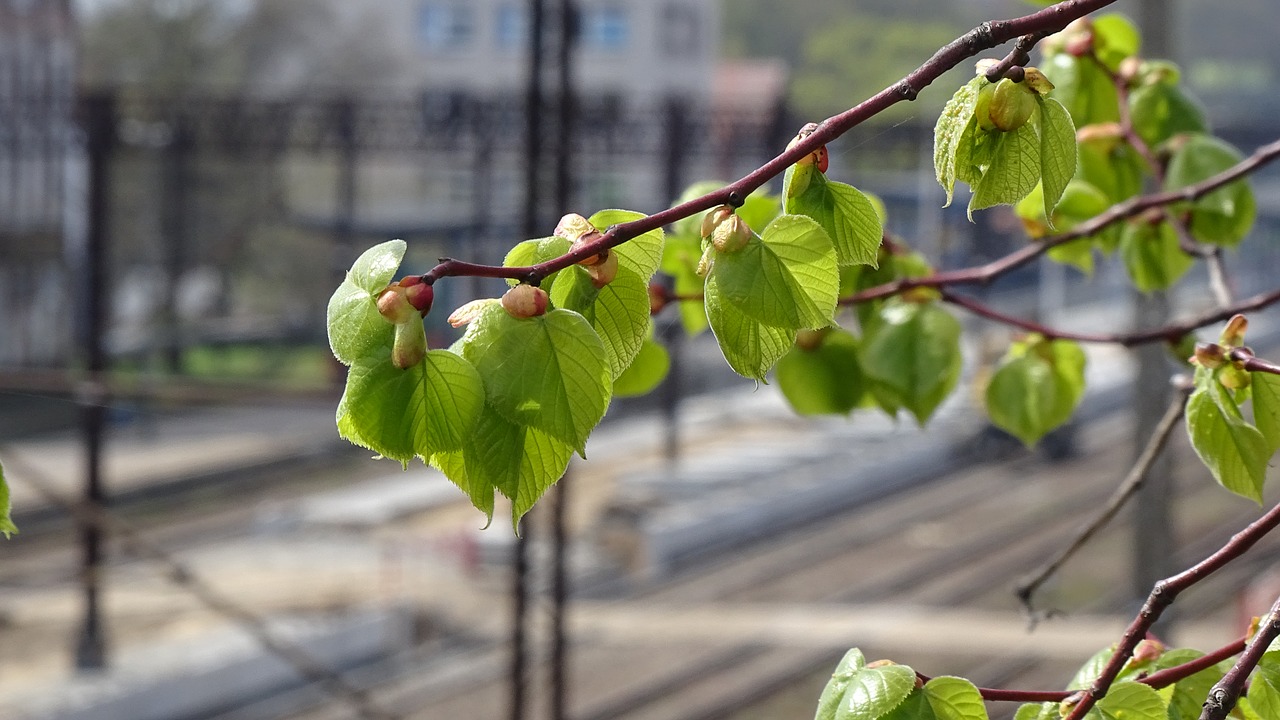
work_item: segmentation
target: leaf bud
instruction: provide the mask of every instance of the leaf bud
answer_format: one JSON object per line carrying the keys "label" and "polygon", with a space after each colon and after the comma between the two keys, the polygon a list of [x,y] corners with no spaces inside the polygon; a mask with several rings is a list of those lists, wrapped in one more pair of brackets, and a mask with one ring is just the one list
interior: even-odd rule
{"label": "leaf bud", "polygon": [[1022,84],[1038,95],[1046,95],[1052,91],[1055,87],[1039,69],[1034,67],[1027,67],[1025,70],[1025,78]]}
{"label": "leaf bud", "polygon": [[434,293],[433,286],[420,281],[405,287],[402,280],[400,285],[404,288],[404,295],[408,302],[418,311],[420,316],[425,317],[431,309],[434,297]]}
{"label": "leaf bud", "polygon": [[1217,377],[1218,382],[1224,387],[1234,390],[1238,390],[1249,387],[1251,383],[1251,376],[1249,372],[1234,364],[1228,363],[1218,370]]}
{"label": "leaf bud", "polygon": [[735,209],[729,205],[721,205],[707,212],[703,217],[700,229],[700,235],[703,240],[711,237],[715,229],[722,223],[735,215]]}
{"label": "leaf bud", "polygon": [[589,234],[598,232],[594,226],[584,217],[575,213],[567,213],[560,219],[553,233],[556,236],[574,242]]}
{"label": "leaf bud", "polygon": [[447,319],[451,327],[458,328],[465,326],[482,315],[485,309],[499,300],[492,298],[484,298],[471,301],[457,308]]}
{"label": "leaf bud", "polygon": [[1247,318],[1239,313],[1230,318],[1220,337],[1219,343],[1223,346],[1232,348],[1241,347],[1244,345],[1248,322]]}
{"label": "leaf bud", "polygon": [[1094,33],[1090,30],[1071,34],[1065,39],[1064,48],[1065,52],[1075,57],[1082,57],[1088,55],[1093,49],[1095,40]]}
{"label": "leaf bud", "polygon": [[607,251],[601,254],[604,258],[603,262],[594,263],[586,268],[594,287],[600,289],[611,283],[618,273],[619,262],[617,254]]}
{"label": "leaf bud", "polygon": [[1224,365],[1226,361],[1224,348],[1218,344],[1208,343],[1197,343],[1195,347],[1194,353],[1190,360],[1192,363],[1208,369],[1216,369]]}
{"label": "leaf bud", "polygon": [[803,329],[798,331],[796,336],[795,345],[800,349],[809,352],[816,350],[821,346],[824,339],[829,332],[831,328],[824,328],[817,330],[811,330]]}
{"label": "leaf bud", "polygon": [[427,351],[427,346],[424,327],[420,319],[415,317],[406,322],[398,323],[395,327],[395,333],[391,356],[393,364],[401,370],[406,370],[415,366],[423,360]]}
{"label": "leaf bud", "polygon": [[[796,161],[795,165],[816,165],[819,171],[824,173],[828,170],[829,158],[825,144],[806,156]],[[814,123],[807,123],[788,144],[786,149],[789,150],[802,141],[818,129],[818,125]]]}
{"label": "leaf bud", "polygon": [[1131,660],[1131,665],[1142,664],[1153,662],[1159,658],[1167,649],[1165,645],[1158,640],[1148,638],[1139,642],[1135,648]]}
{"label": "leaf bud", "polygon": [[1130,56],[1122,60],[1117,69],[1117,76],[1128,85],[1132,85],[1139,75],[1142,65],[1142,60],[1136,56]]}
{"label": "leaf bud", "polygon": [[1092,123],[1077,129],[1076,136],[1077,142],[1082,143],[1094,142],[1107,143],[1109,147],[1114,147],[1124,136],[1123,130],[1120,124],[1116,122]]}
{"label": "leaf bud", "polygon": [[727,253],[733,253],[745,248],[753,236],[753,232],[745,220],[735,214],[715,228],[710,239],[712,245],[718,252]]}
{"label": "leaf bud", "polygon": [[540,288],[532,285],[522,283],[508,290],[501,299],[502,308],[513,318],[524,319],[541,316],[546,312],[549,301],[547,293]]}
{"label": "leaf bud", "polygon": [[1025,83],[1016,83],[1008,79],[1002,79],[995,85],[988,108],[988,114],[991,124],[997,129],[1004,132],[1011,132],[1025,125],[1034,111],[1036,103],[1031,91]]}
{"label": "leaf bud", "polygon": [[389,322],[398,325],[402,324],[417,316],[417,311],[407,298],[405,288],[398,285],[391,285],[379,294],[376,302],[379,313]]}
{"label": "leaf bud", "polygon": [[[579,261],[578,264],[585,267],[591,267],[606,261],[612,254],[608,248],[606,248],[598,253],[589,256]],[[573,242],[570,249],[571,252],[575,252],[581,249],[586,245],[596,241],[603,235],[596,230],[581,237]]]}
{"label": "leaf bud", "polygon": [[699,261],[695,271],[698,276],[705,279],[711,271],[714,260],[714,248],[709,245],[705,249]]}
{"label": "leaf bud", "polygon": [[985,75],[1001,61],[994,58],[982,58],[975,62],[975,74],[980,76]]}

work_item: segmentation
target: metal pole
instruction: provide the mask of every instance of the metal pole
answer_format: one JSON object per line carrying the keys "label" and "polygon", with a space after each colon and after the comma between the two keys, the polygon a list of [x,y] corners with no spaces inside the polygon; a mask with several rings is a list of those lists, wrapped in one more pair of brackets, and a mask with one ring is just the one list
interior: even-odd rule
{"label": "metal pole", "polygon": [[[98,376],[108,368],[103,332],[108,321],[108,308],[109,189],[110,161],[116,138],[115,98],[109,94],[84,97],[82,108],[87,147],[89,180],[87,241],[83,267],[85,308],[84,354],[88,377],[81,390],[82,433],[85,463],[84,502],[91,509],[100,510],[106,501],[101,475],[106,398]],[[75,649],[75,668],[81,671],[105,669],[107,652],[100,606],[104,536],[97,524],[81,522],[79,531],[82,551],[81,579],[84,601],[84,614]]]}
{"label": "metal pole", "polygon": [[182,372],[183,346],[177,304],[179,293],[179,283],[186,261],[186,241],[188,202],[188,167],[192,141],[185,117],[176,108],[171,121],[172,137],[164,153],[164,179],[163,236],[167,282],[166,301],[162,319],[164,327],[163,352],[166,368],[171,373],[176,374]]}
{"label": "metal pole", "polygon": [[[565,634],[565,618],[568,590],[567,545],[567,508],[570,502],[571,474],[568,469],[558,483],[552,519],[552,575],[550,699],[550,716],[552,720],[565,720],[567,712],[567,646]],[[559,0],[559,44],[556,58],[558,102],[556,117],[556,150],[553,201],[559,213],[569,209],[573,180],[573,120],[575,112],[573,52],[576,45],[576,8],[573,0]]]}
{"label": "metal pole", "polygon": [[[539,218],[539,167],[541,159],[541,146],[543,99],[541,76],[541,65],[544,43],[544,0],[529,0],[528,74],[526,92],[525,179],[522,228],[525,237],[537,237]],[[525,716],[526,682],[525,659],[526,648],[528,547],[531,530],[530,524],[526,522],[520,535],[516,538],[513,550],[511,655],[509,717],[513,720],[522,720]]]}
{"label": "metal pole", "polygon": [[[1135,600],[1141,603],[1156,581],[1173,573],[1172,511],[1174,490],[1171,458],[1166,450],[1152,466],[1147,481],[1137,495],[1133,516],[1132,592]],[[1134,432],[1135,456],[1142,451],[1170,401],[1170,367],[1163,348],[1156,344],[1135,350],[1139,373],[1134,386]],[[1174,52],[1172,3],[1168,0],[1141,0],[1139,12],[1144,38],[1144,53],[1151,57],[1173,58]],[[1171,314],[1169,293],[1155,292],[1147,295],[1134,291],[1134,321],[1137,327],[1155,327],[1168,322]],[[1167,614],[1158,629],[1163,634],[1168,633],[1172,616]]]}
{"label": "metal pole", "polygon": [[[660,398],[664,421],[664,454],[669,465],[673,467],[679,461],[680,449],[679,426],[679,402],[681,394],[680,382],[683,370],[683,345],[685,338],[681,324],[677,318],[667,325],[663,337],[669,351],[669,372],[661,387]],[[665,144],[663,178],[663,196],[667,202],[674,202],[683,189],[684,166],[689,144],[688,139],[687,106],[679,97],[669,97],[665,104]]]}

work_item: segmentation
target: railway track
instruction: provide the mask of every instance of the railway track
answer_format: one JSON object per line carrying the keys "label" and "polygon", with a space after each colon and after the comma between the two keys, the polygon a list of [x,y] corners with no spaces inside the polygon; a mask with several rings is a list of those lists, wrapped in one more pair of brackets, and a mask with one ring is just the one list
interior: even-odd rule
{"label": "railway track", "polygon": [[[710,642],[700,636],[681,643],[666,637],[645,638],[643,619],[669,608],[674,616],[696,607],[760,608],[781,613],[799,607],[854,609],[884,603],[944,608],[961,607],[1006,613],[1010,625],[1023,623],[1010,589],[1015,579],[1046,557],[1111,493],[1130,453],[1119,419],[1105,419],[1089,429],[1083,456],[1061,465],[1047,465],[1031,457],[955,469],[934,482],[692,568],[629,596],[585,603],[623,617],[633,607],[641,627],[625,640],[579,634],[572,638],[570,716],[577,720],[708,720],[806,716],[833,662],[848,645],[860,644],[857,637],[832,637],[829,643],[766,643],[748,629]],[[490,648],[487,669],[445,684],[434,680],[431,661],[378,680],[370,689],[380,705],[405,718],[428,720],[459,717],[494,718],[504,717],[506,660],[497,648]],[[929,672],[963,674],[981,684],[1000,685],[1029,681],[1053,688],[1067,679],[1073,664],[1033,655],[994,660],[977,650],[971,655],[934,656],[920,647],[868,647],[867,652],[917,664]],[[1192,561],[1216,547],[1257,511],[1231,504],[1191,463],[1183,463],[1181,506],[1198,509],[1184,529],[1180,555]],[[1117,557],[1127,531],[1110,529],[1086,549],[1074,566],[1102,570],[1106,590],[1082,601],[1067,594],[1073,609],[1095,613],[1122,612],[1132,601],[1124,591],[1124,557]],[[292,720],[338,720],[351,715],[333,703],[288,716]],[[1217,593],[1249,580],[1249,567],[1217,578]],[[528,717],[541,720],[547,702],[534,692]],[[785,698],[794,687],[805,687],[804,699],[788,708]],[[1216,515],[1199,512],[1205,504],[1224,506]],[[774,707],[774,715],[753,714],[756,707]],[[1064,586],[1081,572],[1069,565]],[[1044,603],[1061,602],[1049,588]],[[1266,553],[1280,544],[1274,541],[1254,552]],[[1214,610],[1212,603],[1188,610]],[[1184,458],[1190,450],[1176,443]]]}

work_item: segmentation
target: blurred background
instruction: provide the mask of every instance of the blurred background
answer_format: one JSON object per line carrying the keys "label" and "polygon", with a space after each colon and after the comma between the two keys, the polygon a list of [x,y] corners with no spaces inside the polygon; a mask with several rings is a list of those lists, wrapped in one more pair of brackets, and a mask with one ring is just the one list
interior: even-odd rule
{"label": "blurred background", "polygon": [[[797,129],[874,95],[977,22],[1030,11],[1012,0],[366,0],[0,0],[0,448],[21,534],[0,543],[0,717],[59,720],[250,720],[276,718],[809,718],[832,666],[850,645],[934,674],[962,674],[981,684],[1061,688],[1084,657],[1110,643],[1153,581],[1214,548],[1258,509],[1218,491],[1179,437],[1140,512],[1107,531],[1042,592],[1041,607],[1067,613],[1030,633],[1011,584],[1051,554],[1111,492],[1166,403],[1158,397],[1170,364],[1155,352],[1156,390],[1133,389],[1137,360],[1116,348],[1090,348],[1090,392],[1074,422],[1033,454],[985,424],[972,382],[957,391],[926,431],[870,413],[835,419],[795,418],[775,392],[732,375],[709,335],[685,339],[670,308],[655,320],[672,353],[672,376],[650,397],[616,402],[558,493],[527,519],[520,543],[501,519],[491,527],[438,472],[376,460],[338,439],[333,418],[343,376],[325,341],[325,303],[361,250],[393,237],[410,243],[403,274],[426,271],[441,255],[495,263],[520,239],[548,235],[564,211],[661,210],[696,180],[734,180],[780,152]],[[972,71],[965,63],[909,104],[900,104],[831,145],[831,175],[884,198],[891,231],[947,269],[994,259],[1025,242],[1011,212],[983,212],[971,224],[932,179],[932,126],[939,108]],[[1176,59],[1219,134],[1247,153],[1280,135],[1280,6],[1264,0],[1206,3],[1152,1],[1115,6],[1147,26],[1146,53]],[[1128,328],[1143,310],[1114,259],[1087,276],[1046,262],[978,291],[993,305],[1075,330]],[[1275,597],[1275,542],[1189,596],[1168,638],[1217,648]],[[1237,298],[1272,286],[1280,258],[1280,175],[1255,175],[1260,217],[1251,237],[1226,259]],[[427,331],[434,348],[454,339],[443,319],[454,306],[501,292],[493,281],[441,281]],[[967,317],[966,378],[979,381],[1011,334]],[[1182,314],[1211,305],[1200,270],[1156,310]],[[1250,335],[1263,356],[1280,325],[1259,312]]]}

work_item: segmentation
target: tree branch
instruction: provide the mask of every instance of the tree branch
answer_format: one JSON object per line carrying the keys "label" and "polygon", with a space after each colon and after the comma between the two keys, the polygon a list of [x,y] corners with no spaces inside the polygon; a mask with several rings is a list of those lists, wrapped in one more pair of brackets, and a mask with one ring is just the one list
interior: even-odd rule
{"label": "tree branch", "polygon": [[1242,693],[1249,675],[1269,648],[1273,640],[1280,636],[1280,598],[1278,598],[1269,611],[1266,622],[1259,627],[1257,634],[1253,637],[1244,653],[1232,668],[1209,692],[1200,716],[1200,720],[1223,720],[1236,705]]}
{"label": "tree branch", "polygon": [[[942,299],[982,317],[1030,332],[1038,333],[1050,339],[1062,339],[1101,344],[1116,344],[1129,347],[1161,341],[1174,342],[1193,331],[1207,325],[1226,320],[1236,314],[1268,307],[1280,300],[1280,289],[1258,294],[1225,307],[1205,312],[1182,321],[1144,330],[1110,333],[1095,333],[1075,332],[1057,329],[999,311],[975,299],[957,294],[946,289],[939,289]],[[1264,361],[1252,360],[1260,371],[1273,372]],[[1247,360],[1243,357],[1236,359]]]}
{"label": "tree branch", "polygon": [[720,189],[658,213],[608,228],[599,238],[557,258],[533,266],[513,267],[487,266],[445,259],[421,277],[430,284],[441,277],[464,276],[508,278],[536,284],[549,274],[656,229],[722,204],[740,205],[749,194],[782,173],[796,162],[898,102],[914,100],[920,92],[947,71],[980,52],[1020,37],[1051,34],[1061,29],[1074,20],[1113,4],[1117,0],[1067,0],[1037,12],[1013,19],[983,23],[940,49],[926,62],[901,80],[861,103],[820,123],[815,131],[748,175]]}
{"label": "tree branch", "polygon": [[1107,525],[1142,486],[1151,468],[1182,416],[1191,390],[1189,383],[1174,381],[1177,393],[1149,438],[1142,452],[1121,483],[1098,514],[1078,530],[1074,539],[1053,558],[1019,580],[1015,588],[1015,593],[1033,618],[1035,612],[1032,601],[1033,594],[1052,576],[1101,529]]}
{"label": "tree branch", "polygon": [[1081,694],[1081,698],[1065,720],[1082,720],[1095,703],[1106,694],[1139,643],[1162,614],[1180,593],[1200,582],[1219,569],[1239,557],[1280,524],[1280,505],[1276,505],[1263,516],[1233,536],[1226,544],[1203,560],[1184,571],[1156,583],[1139,613],[1127,628],[1106,666],[1091,686]]}

